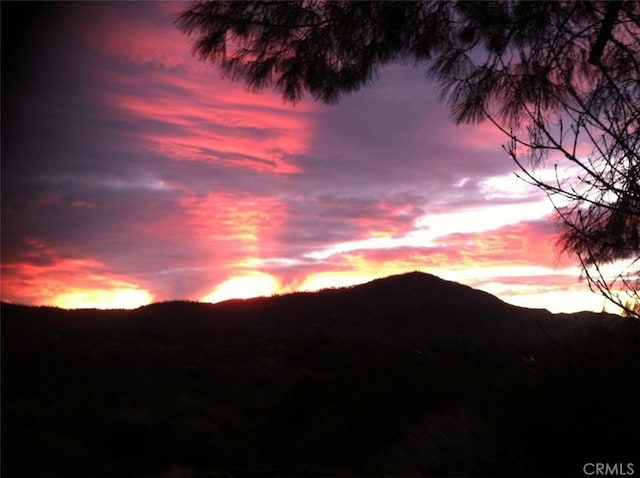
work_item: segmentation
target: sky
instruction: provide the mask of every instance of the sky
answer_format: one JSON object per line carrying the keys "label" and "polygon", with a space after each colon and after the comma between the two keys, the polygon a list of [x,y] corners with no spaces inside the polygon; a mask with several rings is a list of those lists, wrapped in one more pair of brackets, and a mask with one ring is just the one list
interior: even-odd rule
{"label": "sky", "polygon": [[551,204],[542,192],[515,176],[516,167],[501,147],[506,138],[488,123],[455,126],[423,69],[394,64],[383,68],[376,83],[329,106],[307,98],[293,106],[269,89],[255,94],[242,85],[221,77],[220,70],[192,55],[192,40],[174,26],[174,19],[189,4],[163,2],[2,4],[2,153],[1,300],[15,303],[66,307],[133,308],[153,302],[172,300],[216,301],[352,285],[390,275],[418,270],[484,290],[512,304],[564,312],[603,309],[604,299],[588,289],[574,258],[561,254],[556,246],[559,231]]}

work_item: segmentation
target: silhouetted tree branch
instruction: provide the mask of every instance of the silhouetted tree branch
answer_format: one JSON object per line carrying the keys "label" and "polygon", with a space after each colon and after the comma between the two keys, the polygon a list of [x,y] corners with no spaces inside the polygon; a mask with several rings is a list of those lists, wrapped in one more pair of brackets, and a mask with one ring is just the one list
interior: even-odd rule
{"label": "silhouetted tree branch", "polygon": [[[549,194],[564,229],[560,245],[578,256],[590,286],[637,318],[639,296],[640,218],[640,3],[635,1],[472,1],[364,2],[311,0],[287,2],[240,2],[206,1],[193,3],[176,21],[181,30],[196,36],[194,53],[220,66],[225,74],[257,90],[273,86],[287,101],[298,102],[305,92],[328,104],[373,82],[380,67],[395,60],[424,67],[439,87],[441,100],[446,102],[456,123],[490,120],[510,139],[504,149],[520,168],[522,177]],[[555,180],[541,179],[540,168],[552,160],[556,166]],[[557,168],[558,163],[570,165],[570,174]],[[608,271],[615,265],[618,273]]]}

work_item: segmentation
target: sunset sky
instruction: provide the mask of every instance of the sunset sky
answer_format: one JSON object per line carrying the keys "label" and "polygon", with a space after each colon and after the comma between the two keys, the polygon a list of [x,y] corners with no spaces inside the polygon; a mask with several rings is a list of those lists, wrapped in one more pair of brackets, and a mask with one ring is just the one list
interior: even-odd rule
{"label": "sunset sky", "polygon": [[386,67],[375,84],[329,107],[307,98],[294,107],[269,90],[257,94],[220,76],[218,69],[192,56],[191,40],[174,26],[175,17],[187,4],[153,2],[47,3],[38,7],[2,6],[2,300],[24,304],[106,308],[135,307],[153,302],[180,299],[210,301],[356,284],[391,274],[419,270],[490,292],[510,303],[555,311],[602,310],[603,298],[590,292],[572,258],[560,255],[555,245],[558,230],[551,218],[552,206],[543,193],[514,176],[515,166],[500,147],[506,139],[489,124],[455,127],[423,70],[397,65]]}

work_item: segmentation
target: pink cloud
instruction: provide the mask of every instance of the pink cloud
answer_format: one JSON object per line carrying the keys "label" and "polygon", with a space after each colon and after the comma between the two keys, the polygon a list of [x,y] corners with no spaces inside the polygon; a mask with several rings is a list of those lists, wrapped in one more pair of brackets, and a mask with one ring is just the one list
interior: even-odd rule
{"label": "pink cloud", "polygon": [[128,15],[116,8],[108,6],[100,9],[97,25],[84,29],[83,34],[91,45],[104,56],[120,62],[124,66],[119,68],[107,63],[100,70],[100,78],[109,85],[109,90],[99,92],[99,100],[119,112],[120,118],[129,123],[156,124],[145,128],[134,128],[129,132],[148,148],[176,160],[196,160],[208,162],[222,162],[225,166],[246,168],[254,171],[287,174],[300,172],[300,167],[290,160],[291,156],[308,151],[311,126],[302,113],[311,111],[314,104],[308,103],[296,109],[295,115],[276,93],[250,94],[242,85],[221,79],[213,67],[201,62],[191,54],[190,39],[176,28],[169,28],[176,14],[185,5],[157,6],[163,4],[144,4],[153,20],[144,22],[134,15]]}
{"label": "pink cloud", "polygon": [[148,303],[154,299],[150,292],[129,281],[110,272],[106,266],[93,258],[71,256],[68,252],[62,252],[50,247],[38,240],[27,237],[24,257],[20,260],[12,261],[3,260],[1,268],[1,280],[2,300],[21,304],[52,305],[71,308],[80,307],[136,307]]}
{"label": "pink cloud", "polygon": [[422,213],[413,202],[407,200],[386,198],[380,201],[367,210],[367,214],[354,219],[354,223],[360,231],[361,238],[380,237],[400,237],[405,235],[415,228],[414,222],[418,215]]}

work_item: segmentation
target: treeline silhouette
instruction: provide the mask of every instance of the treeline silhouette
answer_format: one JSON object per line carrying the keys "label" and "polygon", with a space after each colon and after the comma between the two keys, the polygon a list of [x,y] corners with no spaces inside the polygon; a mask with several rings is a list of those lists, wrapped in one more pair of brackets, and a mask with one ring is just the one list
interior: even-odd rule
{"label": "treeline silhouette", "polygon": [[[386,300],[389,310],[420,310],[421,297],[457,296],[459,303],[476,300],[476,315],[489,322],[479,303],[506,305],[491,296],[429,276],[412,274],[375,282],[354,288],[211,305],[181,302],[160,304],[131,311],[69,311],[2,304],[2,469],[4,476],[161,476],[177,466],[200,476],[335,476],[404,473],[522,476],[579,474],[584,463],[595,460],[628,461],[635,457],[640,419],[637,403],[639,384],[639,330],[637,320],[595,321],[552,340],[492,340],[446,335],[383,338],[360,329],[346,337],[341,328],[315,326],[308,335],[292,327],[334,312],[330,300],[343,303],[342,315],[326,319],[330,323],[359,323],[368,299],[374,302],[370,314]],[[415,297],[413,305],[394,302],[404,295]],[[254,325],[262,310],[265,326]],[[395,313],[395,322],[403,325],[403,313]],[[522,309],[507,307],[514,315]],[[452,309],[447,320],[456,320]]]}

